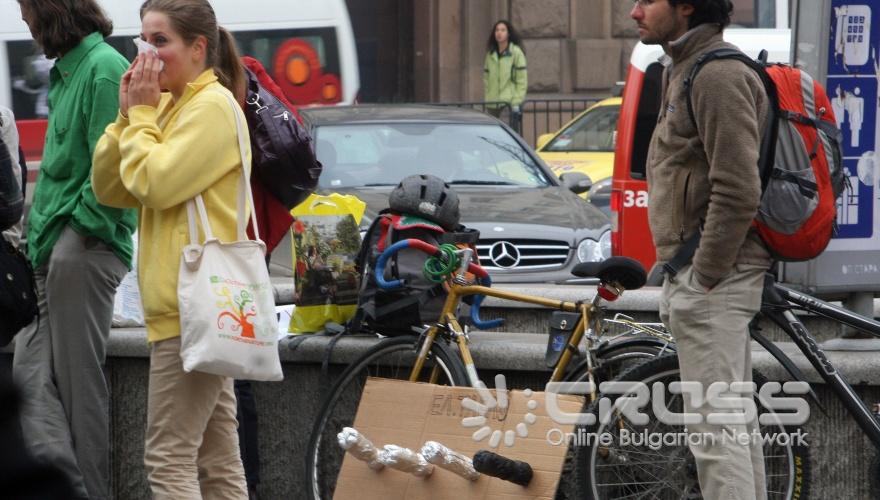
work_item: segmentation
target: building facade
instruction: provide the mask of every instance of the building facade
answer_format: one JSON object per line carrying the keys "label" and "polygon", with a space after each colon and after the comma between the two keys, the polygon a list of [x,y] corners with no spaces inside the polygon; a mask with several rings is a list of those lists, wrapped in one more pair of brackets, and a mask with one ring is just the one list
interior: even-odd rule
{"label": "building facade", "polygon": [[[627,0],[348,0],[360,61],[363,102],[462,102],[483,100],[482,67],[492,26],[499,19],[508,19],[520,33],[527,53],[529,80],[529,94],[545,97],[579,95],[605,96],[616,82],[624,79],[630,53],[637,40],[637,32],[629,14],[633,4]],[[734,22],[743,26],[772,25],[768,8],[774,0],[735,0]]]}

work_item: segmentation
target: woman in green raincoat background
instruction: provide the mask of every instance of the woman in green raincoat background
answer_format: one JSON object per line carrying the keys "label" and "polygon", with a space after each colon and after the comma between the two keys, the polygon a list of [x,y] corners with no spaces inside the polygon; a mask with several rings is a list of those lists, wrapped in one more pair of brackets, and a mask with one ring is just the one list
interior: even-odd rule
{"label": "woman in green raincoat background", "polygon": [[[521,105],[525,98],[527,86],[527,69],[525,53],[520,37],[508,20],[499,20],[494,25],[487,43],[487,53],[485,58],[483,78],[484,82],[484,101],[491,103],[504,102],[510,106],[510,111],[518,121],[521,114]],[[489,105],[488,110],[492,115],[498,117],[504,109],[504,106]]]}

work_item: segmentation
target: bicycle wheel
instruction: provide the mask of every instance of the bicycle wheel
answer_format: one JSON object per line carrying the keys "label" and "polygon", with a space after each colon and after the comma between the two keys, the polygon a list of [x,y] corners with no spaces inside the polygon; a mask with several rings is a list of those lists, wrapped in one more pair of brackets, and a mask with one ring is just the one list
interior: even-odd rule
{"label": "bicycle wheel", "polygon": [[[641,410],[650,416],[648,426],[636,426],[616,412],[606,424],[600,421],[598,404],[593,404],[590,410],[597,419],[595,425],[585,431],[589,442],[576,447],[577,474],[576,479],[579,497],[597,500],[615,498],[701,498],[694,459],[685,442],[663,443],[651,448],[646,444],[621,443],[621,430],[627,430],[631,435],[654,434],[676,434],[684,431],[683,426],[661,424],[650,407]],[[810,449],[794,440],[767,440],[764,445],[764,454],[768,499],[802,499],[808,497],[810,474]],[[617,380],[645,382],[649,387],[655,382],[663,382],[667,388],[670,383],[680,379],[677,355],[666,355],[637,366],[623,375]],[[790,434],[799,430],[775,424],[768,426],[760,425],[760,433],[765,436],[779,433]],[[666,391],[666,404],[668,411],[682,412],[681,395],[674,395]],[[611,434],[610,446],[588,437]],[[753,379],[759,388],[767,381],[758,373],[753,371]],[[766,411],[758,404],[759,412]]]}
{"label": "bicycle wheel", "polygon": [[[308,498],[319,500],[331,500],[344,454],[337,444],[336,435],[342,428],[353,424],[357,408],[367,377],[407,379],[416,358],[419,338],[415,336],[402,336],[384,339],[347,367],[330,391],[316,417],[307,450],[306,465],[307,491]],[[451,353],[450,348],[439,342],[435,342],[431,349],[420,381],[427,381],[435,366],[439,375],[435,383],[447,385],[467,385],[467,378],[464,366],[457,356]]]}
{"label": "bicycle wheel", "polygon": [[[663,350],[659,345],[648,343],[643,344],[611,346],[599,354],[598,365],[594,371],[595,382],[599,385],[602,381],[615,379],[626,371],[640,364],[659,356]],[[556,500],[565,500],[583,498],[577,492],[579,491],[574,475],[576,469],[575,452],[574,447],[569,447],[561,473],[557,491]],[[581,362],[566,380],[573,382],[584,382],[588,380],[586,368],[586,362]],[[589,411],[589,401],[584,406],[584,411]],[[670,352],[667,347],[666,352]]]}
{"label": "bicycle wheel", "polygon": [[[612,380],[620,376],[627,371],[644,362],[655,358],[665,352],[660,345],[646,343],[645,344],[612,346],[598,354],[598,362],[594,372],[597,384],[607,380]],[[565,380],[569,381],[582,382],[587,380],[586,361],[582,361]],[[672,352],[671,348],[667,347],[665,353]]]}

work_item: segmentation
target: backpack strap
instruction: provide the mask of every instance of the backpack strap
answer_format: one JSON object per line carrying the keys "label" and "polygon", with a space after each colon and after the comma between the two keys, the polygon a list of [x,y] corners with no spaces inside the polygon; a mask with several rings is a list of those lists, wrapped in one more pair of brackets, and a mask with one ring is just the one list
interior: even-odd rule
{"label": "backpack strap", "polygon": [[767,119],[761,139],[758,164],[761,181],[762,191],[766,188],[769,181],[775,155],[776,139],[778,132],[779,105],[776,87],[766,70],[768,53],[765,49],[761,51],[757,60],[753,60],[738,49],[727,48],[709,51],[699,56],[683,83],[688,114],[695,128],[699,131],[693,106],[692,93],[695,79],[699,72],[706,63],[720,59],[734,59],[742,62],[755,71],[761,80],[770,103]]}
{"label": "backpack strap", "polygon": [[24,151],[21,145],[19,145],[19,162],[21,173],[21,181],[22,195],[26,198],[27,187],[28,177],[28,169]]}
{"label": "backpack strap", "polygon": [[679,271],[690,263],[699,245],[702,233],[699,229],[681,245],[677,253],[667,262],[662,267],[663,271],[668,279],[673,279]]}
{"label": "backpack strap", "polygon": [[[754,70],[761,80],[769,100],[770,106],[760,144],[758,164],[759,173],[763,192],[769,181],[772,171],[778,128],[777,118],[779,114],[778,96],[774,82],[766,72],[767,58],[767,50],[762,50],[757,60],[751,59],[738,49],[727,48],[709,51],[699,56],[683,83],[686,97],[687,111],[692,123],[699,134],[699,129],[695,116],[692,99],[692,93],[695,79],[699,72],[706,63],[720,59],[732,59],[739,60]],[[668,279],[673,279],[681,269],[690,264],[699,245],[703,229],[699,228],[693,235],[683,242],[678,251],[670,260],[663,265],[663,270]]]}
{"label": "backpack strap", "polygon": [[[385,225],[386,228],[390,221],[386,215],[391,211],[388,209],[384,209],[378,213],[376,217],[371,223],[365,235],[360,248],[355,258],[356,270],[363,274],[367,268],[369,258],[371,253],[370,240],[372,235],[379,225]],[[388,230],[383,228],[383,234],[379,241],[381,243],[384,238],[384,231]]]}

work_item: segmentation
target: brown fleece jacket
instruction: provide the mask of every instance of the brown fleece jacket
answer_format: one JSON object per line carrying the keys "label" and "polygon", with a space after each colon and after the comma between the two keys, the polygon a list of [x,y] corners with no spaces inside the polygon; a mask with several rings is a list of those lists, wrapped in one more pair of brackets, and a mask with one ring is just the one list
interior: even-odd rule
{"label": "brown fleece jacket", "polygon": [[647,175],[649,194],[649,221],[659,262],[668,261],[675,255],[682,243],[703,225],[703,235],[693,260],[695,275],[702,286],[710,287],[729,274],[736,263],[770,265],[770,254],[751,226],[759,205],[761,190],[757,166],[761,132],[766,124],[768,105],[766,93],[757,74],[743,63],[735,60],[719,60],[708,63],[701,69],[693,85],[692,100],[697,128],[688,115],[684,82],[699,55],[713,49],[733,46],[723,41],[719,25],[703,23],[668,45],[665,60],[663,100],[648,154]]}

